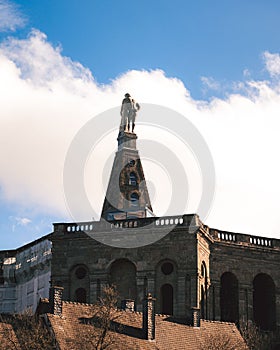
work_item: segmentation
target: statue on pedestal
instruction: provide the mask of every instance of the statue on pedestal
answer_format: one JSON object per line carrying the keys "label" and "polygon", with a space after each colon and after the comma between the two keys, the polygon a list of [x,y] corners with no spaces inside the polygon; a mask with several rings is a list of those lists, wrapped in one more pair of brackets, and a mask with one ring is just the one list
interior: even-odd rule
{"label": "statue on pedestal", "polygon": [[136,115],[140,108],[140,105],[133,99],[131,97],[129,93],[126,93],[124,98],[122,102],[121,110],[120,112],[121,116],[120,131],[130,131],[130,127],[132,133],[134,132]]}

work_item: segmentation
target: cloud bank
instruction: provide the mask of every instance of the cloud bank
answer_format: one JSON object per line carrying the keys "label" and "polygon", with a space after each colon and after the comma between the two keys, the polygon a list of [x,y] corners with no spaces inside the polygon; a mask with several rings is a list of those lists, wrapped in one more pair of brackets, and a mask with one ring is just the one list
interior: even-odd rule
{"label": "cloud bank", "polygon": [[[89,70],[78,63],[63,55],[61,48],[52,46],[43,33],[33,30],[25,40],[9,39],[0,45],[0,102],[1,107],[0,120],[0,185],[6,201],[25,207],[37,212],[64,217],[68,216],[63,191],[63,171],[65,155],[71,142],[78,131],[85,123],[99,113],[113,107],[119,106],[124,93],[128,91],[140,102],[157,104],[171,108],[186,116],[199,130],[206,141],[213,156],[217,174],[216,195],[211,212],[206,221],[210,226],[228,230],[278,237],[278,219],[280,191],[279,181],[280,175],[280,167],[278,157],[280,142],[278,135],[280,128],[280,87],[278,79],[280,72],[280,55],[267,52],[263,54],[265,68],[273,80],[261,81],[248,80],[242,83],[236,82],[236,93],[230,93],[225,99],[213,98],[210,102],[194,100],[180,79],[168,77],[162,70],[144,71],[129,71],[112,80],[111,84],[101,85],[97,83]],[[156,203],[152,204],[157,215],[174,214],[159,211],[160,203],[169,200],[161,190],[156,196]],[[94,196],[97,207],[101,208],[104,195],[101,190]],[[112,153],[116,148],[115,133],[106,144]],[[213,83],[212,78],[204,77],[204,83],[208,85]],[[187,173],[189,163],[181,158]],[[187,208],[188,213],[195,211],[195,205]],[[103,154],[99,154],[101,168]],[[155,191],[158,186],[154,183]]]}
{"label": "cloud bank", "polygon": [[0,32],[13,31],[17,29],[18,28],[23,27],[26,23],[26,17],[22,14],[17,5],[7,0],[0,0]]}

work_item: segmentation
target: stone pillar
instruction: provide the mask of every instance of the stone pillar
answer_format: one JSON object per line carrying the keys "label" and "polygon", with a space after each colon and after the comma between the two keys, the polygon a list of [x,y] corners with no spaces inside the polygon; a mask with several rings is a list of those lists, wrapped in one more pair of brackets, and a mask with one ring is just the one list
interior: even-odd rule
{"label": "stone pillar", "polygon": [[95,277],[94,279],[90,281],[90,303],[94,303],[99,300],[99,299],[101,295],[101,283],[100,279]]}
{"label": "stone pillar", "polygon": [[130,299],[125,299],[121,301],[121,309],[125,311],[135,311],[135,304],[134,300]]}
{"label": "stone pillar", "polygon": [[155,298],[152,297],[150,293],[149,293],[145,299],[143,301],[143,326],[144,338],[148,340],[154,340],[155,338]]}
{"label": "stone pillar", "polygon": [[191,312],[191,277],[188,273],[186,276],[186,280],[185,285],[186,283],[185,296],[185,303],[186,315],[187,319],[191,320],[192,315]]}
{"label": "stone pillar", "polygon": [[208,301],[208,312],[209,320],[214,320],[215,318],[215,287],[212,283],[209,288]]}
{"label": "stone pillar", "polygon": [[142,300],[144,299],[148,292],[148,281],[145,273],[143,274],[142,270],[141,272],[137,272],[137,278],[136,276],[137,286],[137,300],[135,300],[136,310],[141,310],[142,308]]}
{"label": "stone pillar", "polygon": [[245,284],[241,284],[239,288],[239,318],[240,322],[245,322],[246,324],[249,320],[249,294],[250,294],[249,290],[251,289],[249,285]]}
{"label": "stone pillar", "polygon": [[276,288],[275,292],[276,310],[276,325],[279,329],[280,325],[280,288]]}
{"label": "stone pillar", "polygon": [[252,321],[254,320],[253,311],[253,288],[251,285],[248,289],[247,287],[247,309],[248,321]]}
{"label": "stone pillar", "polygon": [[193,307],[192,310],[192,326],[198,328],[200,327],[200,309],[198,308]]}
{"label": "stone pillar", "polygon": [[148,277],[147,278],[147,290],[149,294],[150,292],[153,296],[155,293],[155,278],[154,276],[150,276]]}
{"label": "stone pillar", "polygon": [[190,277],[191,277],[190,283],[191,287],[191,306],[196,307],[198,307],[199,303],[199,281],[197,273],[192,273]]}
{"label": "stone pillar", "polygon": [[50,313],[60,316],[62,315],[62,299],[63,287],[53,286],[50,289],[49,293],[49,297]]}
{"label": "stone pillar", "polygon": [[221,320],[220,303],[220,282],[218,281],[213,281],[212,279],[212,286],[211,305],[212,320],[216,320],[220,321]]}
{"label": "stone pillar", "polygon": [[185,274],[181,275],[181,273],[178,278],[177,298],[177,304],[175,305],[174,314],[179,315],[177,316],[182,316],[186,317],[186,298],[185,300],[186,294],[186,287]]}

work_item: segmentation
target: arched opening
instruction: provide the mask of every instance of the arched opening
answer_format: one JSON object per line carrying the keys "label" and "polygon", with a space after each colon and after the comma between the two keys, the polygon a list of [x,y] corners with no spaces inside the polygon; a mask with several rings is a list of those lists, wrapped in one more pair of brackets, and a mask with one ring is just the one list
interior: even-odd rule
{"label": "arched opening", "polygon": [[133,192],[130,196],[130,203],[131,207],[137,207],[139,202],[139,195],[135,192]]}
{"label": "arched opening", "polygon": [[76,288],[75,295],[75,301],[78,302],[82,303],[86,303],[87,299],[86,290],[83,288],[78,288],[77,290]]}
{"label": "arched opening", "polygon": [[134,186],[138,185],[137,184],[137,178],[135,173],[133,172],[132,171],[129,175],[129,185]]}
{"label": "arched opening", "polygon": [[221,277],[221,286],[220,297],[221,319],[222,321],[233,322],[239,322],[239,292],[238,281],[235,275],[230,272],[225,272]]}
{"label": "arched opening", "polygon": [[135,266],[131,261],[124,259],[119,259],[114,262],[111,266],[110,273],[110,279],[111,283],[115,285],[117,289],[119,296],[120,300],[128,299],[132,299],[136,301],[137,296],[136,277],[136,270]]}
{"label": "arched opening", "polygon": [[266,274],[262,273],[257,275],[254,279],[253,284],[253,310],[254,320],[257,326],[258,326],[263,330],[273,330],[275,326],[276,318],[276,309],[275,290],[275,286],[274,282],[270,276]]}
{"label": "arched opening", "polygon": [[207,278],[207,270],[205,262],[203,261],[201,265],[201,275],[203,278]]}
{"label": "arched opening", "polygon": [[201,318],[206,319],[207,317],[207,287],[208,289],[207,282],[207,270],[206,263],[203,261],[201,265],[201,281],[200,300]]}
{"label": "arched opening", "polygon": [[169,284],[163,284],[161,288],[161,311],[162,314],[173,315],[173,287]]}

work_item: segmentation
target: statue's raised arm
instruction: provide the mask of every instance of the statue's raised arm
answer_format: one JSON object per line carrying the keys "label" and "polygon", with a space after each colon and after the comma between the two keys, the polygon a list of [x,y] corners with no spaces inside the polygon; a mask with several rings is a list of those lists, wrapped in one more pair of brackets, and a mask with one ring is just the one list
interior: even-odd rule
{"label": "statue's raised arm", "polygon": [[122,102],[121,111],[120,113],[121,115],[120,131],[130,131],[130,126],[131,128],[131,132],[134,133],[136,115],[140,108],[140,105],[133,99],[131,97],[129,93],[126,93],[124,98]]}

